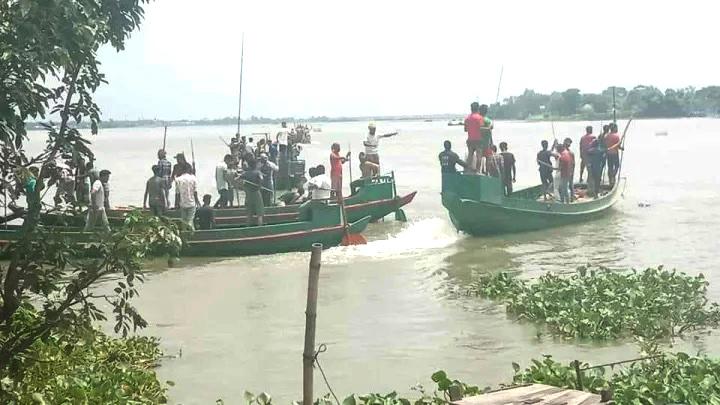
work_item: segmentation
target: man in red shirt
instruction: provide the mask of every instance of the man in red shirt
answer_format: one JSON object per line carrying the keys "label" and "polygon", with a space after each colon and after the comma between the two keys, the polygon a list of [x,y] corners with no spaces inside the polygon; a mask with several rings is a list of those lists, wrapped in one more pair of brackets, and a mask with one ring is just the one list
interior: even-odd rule
{"label": "man in red shirt", "polygon": [[559,158],[560,180],[559,188],[560,200],[561,203],[570,203],[570,184],[573,170],[573,159],[571,154],[567,149],[564,144],[558,145],[557,149],[560,154]]}
{"label": "man in red shirt", "polygon": [[619,169],[620,162],[619,159],[619,154],[621,139],[618,133],[618,128],[616,123],[611,123],[609,129],[610,133],[604,139],[607,150],[607,162],[609,182],[611,188],[613,188],[616,182],[616,176]]}
{"label": "man in red shirt", "polygon": [[349,151],[345,157],[340,156],[340,145],[337,143],[333,143],[331,147],[330,163],[331,169],[331,187],[334,194],[338,197],[342,197],[342,165],[349,160],[350,156]]}
{"label": "man in red shirt", "polygon": [[[579,181],[582,182],[583,180],[583,173],[587,165],[589,156],[588,153],[591,147],[593,142],[596,138],[593,134],[593,126],[586,126],[586,134],[581,137],[580,142],[580,153],[581,159],[580,172],[580,176]],[[588,177],[589,175],[589,169],[588,167]]]}
{"label": "man in red shirt", "polygon": [[483,115],[487,114],[487,105],[480,106],[478,102],[471,103],[471,114],[466,117],[464,126],[465,132],[469,133],[466,144],[468,148],[467,167],[471,170],[480,171],[484,172],[485,161],[483,158],[489,147],[490,139],[489,130],[493,124]]}

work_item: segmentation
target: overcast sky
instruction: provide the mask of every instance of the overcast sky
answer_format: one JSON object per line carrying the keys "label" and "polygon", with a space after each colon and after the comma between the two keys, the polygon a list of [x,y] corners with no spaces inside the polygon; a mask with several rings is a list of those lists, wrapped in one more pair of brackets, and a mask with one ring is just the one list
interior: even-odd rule
{"label": "overcast sky", "polygon": [[521,93],[526,87],[545,92],[576,87],[584,91],[598,91],[611,85],[628,86],[647,84],[663,88],[720,84],[720,65],[717,18],[720,13],[720,1],[649,2],[626,0],[539,1],[535,0],[471,1],[318,1],[158,0],[146,6],[146,19],[121,53],[105,48],[99,54],[110,83],[97,93],[105,118],[124,119],[149,118],[168,119],[236,116],[241,33],[245,31],[245,47],[242,116],[368,116],[464,112],[475,97],[487,103],[494,102],[500,67],[505,66],[500,98]]}

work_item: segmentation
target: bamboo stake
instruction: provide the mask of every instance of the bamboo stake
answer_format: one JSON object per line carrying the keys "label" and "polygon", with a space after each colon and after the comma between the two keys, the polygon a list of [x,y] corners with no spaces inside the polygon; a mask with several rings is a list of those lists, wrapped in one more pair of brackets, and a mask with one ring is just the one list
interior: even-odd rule
{"label": "bamboo stake", "polygon": [[309,268],[308,288],[306,310],[306,320],[303,359],[303,405],[313,405],[314,400],[313,393],[313,370],[315,350],[316,313],[317,309],[318,285],[321,262],[322,244],[315,242],[312,246],[312,250]]}

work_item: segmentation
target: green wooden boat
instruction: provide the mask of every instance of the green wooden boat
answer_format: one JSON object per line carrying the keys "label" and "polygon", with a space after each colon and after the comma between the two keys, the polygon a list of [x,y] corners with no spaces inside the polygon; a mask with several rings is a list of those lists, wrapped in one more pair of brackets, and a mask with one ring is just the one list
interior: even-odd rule
{"label": "green wooden boat", "polygon": [[[339,245],[345,232],[343,224],[340,206],[310,201],[298,208],[298,221],[269,225],[241,227],[222,229],[200,230],[183,234],[184,241],[181,256],[203,256],[207,257],[224,256],[241,256],[279,253],[297,251],[310,251],[313,243],[322,243],[325,248]],[[80,243],[90,243],[93,239],[94,234],[81,232],[66,227],[62,234]],[[6,245],[19,236],[17,226],[6,229],[0,229],[0,246]],[[356,234],[363,232],[372,218],[367,216],[349,224],[349,233]]]}
{"label": "green wooden boat", "polygon": [[504,195],[500,179],[488,176],[458,173],[456,174],[442,174],[442,204],[448,211],[451,221],[458,231],[477,236],[538,230],[585,221],[604,216],[620,197],[622,179],[618,181],[613,189],[607,190],[605,194],[598,198],[565,204],[542,200],[541,185],[516,191],[508,196]]}
{"label": "green wooden boat", "polygon": [[[377,221],[392,213],[396,213],[396,218],[404,220],[405,216],[402,208],[414,199],[416,192],[399,197],[396,192],[394,174],[358,180],[353,183],[354,193],[344,199],[349,223],[358,221],[369,215],[372,221]],[[265,224],[278,224],[299,220],[300,205],[289,205],[287,206],[278,206],[266,207],[264,218]],[[245,207],[235,208],[215,209],[216,225],[221,228],[241,226],[247,224],[248,220]],[[76,226],[82,226],[85,220],[84,216],[80,215],[73,218],[61,217],[51,214],[43,215],[43,223],[59,225],[63,223]],[[133,208],[112,209],[108,215],[110,223],[120,223],[127,212]],[[168,210],[167,216],[179,219],[179,213],[175,210]]]}

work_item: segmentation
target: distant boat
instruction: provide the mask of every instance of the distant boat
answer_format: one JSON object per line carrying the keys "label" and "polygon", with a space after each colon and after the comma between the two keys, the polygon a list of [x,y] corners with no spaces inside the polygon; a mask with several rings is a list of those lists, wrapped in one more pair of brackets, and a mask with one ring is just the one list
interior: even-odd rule
{"label": "distant boat", "polygon": [[459,120],[450,120],[447,125],[450,126],[459,126],[464,125],[464,122],[458,119]]}
{"label": "distant boat", "polygon": [[431,122],[434,120],[430,119],[425,119],[424,122]]}
{"label": "distant boat", "polygon": [[664,130],[666,131],[659,131],[655,132],[655,136],[668,136],[668,131]]}

